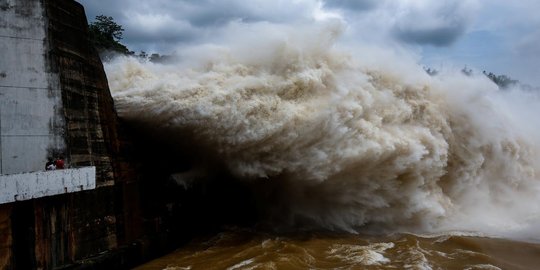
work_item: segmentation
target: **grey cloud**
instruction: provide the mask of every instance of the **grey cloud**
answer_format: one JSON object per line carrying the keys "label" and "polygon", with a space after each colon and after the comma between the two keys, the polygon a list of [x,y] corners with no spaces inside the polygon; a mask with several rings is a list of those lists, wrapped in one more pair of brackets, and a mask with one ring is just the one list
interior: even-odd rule
{"label": "grey cloud", "polygon": [[312,16],[310,8],[315,5],[311,6],[305,2],[292,2],[285,5],[282,3],[280,4],[273,1],[251,1],[235,0],[226,2],[204,1],[201,3],[197,2],[197,7],[192,14],[186,14],[189,18],[190,22],[197,26],[211,26],[222,25],[232,21],[255,22],[268,21],[266,22],[286,23],[309,18]]}
{"label": "grey cloud", "polygon": [[324,6],[328,8],[337,8],[342,9],[348,11],[361,11],[370,10],[375,8],[383,1],[371,0],[327,0],[324,2]]}
{"label": "grey cloud", "polygon": [[288,23],[313,19],[313,10],[318,7],[316,1],[301,1],[293,2],[285,1],[263,0],[246,1],[240,0],[219,1],[209,0],[157,0],[153,1],[125,0],[110,1],[106,0],[80,0],[86,9],[90,22],[97,15],[103,14],[109,16],[113,16],[116,22],[124,26],[125,31],[123,41],[131,48],[139,50],[138,46],[144,46],[153,42],[158,43],[182,43],[190,43],[204,40],[206,35],[218,32],[232,22],[257,23],[255,22]]}
{"label": "grey cloud", "polygon": [[[309,2],[302,1],[293,3],[281,2],[277,3],[273,1],[263,0],[248,1],[238,0],[221,1],[205,0],[196,1],[192,0],[180,0],[176,1],[166,0],[161,0],[157,3],[143,8],[137,8],[137,5],[131,5],[130,9],[135,12],[142,13],[167,14],[175,18],[189,21],[193,26],[204,27],[220,26],[232,21],[259,22],[259,21],[280,22],[290,22],[299,19],[304,19],[311,16],[310,7]],[[314,6],[315,1],[310,5]]]}
{"label": "grey cloud", "polygon": [[406,29],[394,28],[394,34],[401,40],[408,43],[413,43],[423,45],[446,46],[453,44],[460,37],[465,33],[466,28],[464,24],[459,24],[455,25],[451,25],[435,28],[429,29]]}
{"label": "grey cloud", "polygon": [[102,11],[102,7],[104,6],[104,2],[100,1],[92,0],[85,0],[81,1],[84,7],[88,22],[94,21],[95,17],[99,15],[103,15],[112,16],[117,22],[122,16],[122,1],[111,1],[111,3],[106,3],[107,11]]}
{"label": "grey cloud", "polygon": [[472,21],[472,15],[476,8],[476,1],[472,0],[459,1],[457,0],[448,0],[437,2],[424,2],[416,6],[412,5],[399,16],[396,19],[392,32],[394,36],[403,41],[409,43],[424,45],[447,46],[452,44],[465,33]]}
{"label": "grey cloud", "polygon": [[514,49],[517,54],[518,55],[524,57],[529,57],[540,58],[540,46],[538,46],[540,43],[540,31],[536,31],[526,36],[521,40],[517,42],[515,49]]}
{"label": "grey cloud", "polygon": [[[254,23],[265,22],[284,24],[313,20],[314,12],[318,9],[321,2],[315,0],[311,1],[256,0],[251,1],[237,0],[222,1],[208,0],[157,0],[153,1],[125,0],[110,1],[104,0],[81,0],[86,7],[90,18],[96,15],[103,14],[114,17],[116,21],[125,27],[124,41],[129,47],[131,43],[146,44],[152,40],[156,42],[183,43],[202,41],[205,33],[216,33],[232,22]],[[385,32],[404,42],[425,45],[445,46],[453,43],[466,32],[469,21],[469,3],[477,0],[447,0],[439,2],[424,1],[419,4],[406,4],[402,1],[364,0],[324,0],[322,9],[344,11],[345,15],[359,21],[359,17],[355,13],[362,11],[361,18],[371,18],[363,23],[365,28],[374,28],[375,34]],[[151,16],[158,17],[166,17],[166,21],[159,21]]]}
{"label": "grey cloud", "polygon": [[[175,18],[186,20],[192,25],[198,27],[207,27],[220,25],[236,19],[240,19],[244,16],[250,16],[250,14],[245,12],[235,1],[229,2],[220,1],[216,2],[204,0],[199,1],[185,0],[179,1],[164,1],[164,3],[158,7],[152,9],[152,13],[168,14]],[[137,9],[136,11],[140,13],[148,12],[148,10],[141,10]]]}
{"label": "grey cloud", "polygon": [[179,31],[162,31],[158,32],[146,31],[141,29],[135,30],[126,30],[126,35],[129,37],[124,41],[131,43],[146,42],[150,41],[155,42],[173,42],[171,43],[185,42],[196,39],[199,34],[193,29],[187,29]]}
{"label": "grey cloud", "polygon": [[252,14],[247,13],[237,9],[230,9],[230,6],[229,9],[222,9],[220,8],[203,10],[196,14],[189,15],[190,22],[194,25],[200,27],[217,26],[222,25],[234,20],[238,20],[248,22],[255,22],[259,21],[268,20],[263,17]]}

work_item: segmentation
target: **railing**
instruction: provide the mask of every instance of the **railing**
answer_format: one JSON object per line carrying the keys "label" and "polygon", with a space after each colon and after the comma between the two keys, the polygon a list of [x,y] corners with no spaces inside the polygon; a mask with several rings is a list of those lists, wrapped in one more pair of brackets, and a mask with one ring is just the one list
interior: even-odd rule
{"label": "railing", "polygon": [[76,168],[15,174],[4,175],[0,175],[0,204],[32,199],[66,193],[70,193],[94,189],[96,188],[96,167],[83,167],[81,168]]}

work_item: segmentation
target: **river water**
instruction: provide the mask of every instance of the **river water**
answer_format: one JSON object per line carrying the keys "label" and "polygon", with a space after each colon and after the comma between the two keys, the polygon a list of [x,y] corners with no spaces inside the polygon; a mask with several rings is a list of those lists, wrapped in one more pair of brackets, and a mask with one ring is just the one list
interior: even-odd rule
{"label": "river water", "polygon": [[492,270],[501,269],[540,269],[540,244],[496,238],[476,236],[443,235],[435,236],[420,236],[409,234],[400,234],[384,236],[366,236],[355,234],[302,233],[294,235],[274,235],[245,230],[231,230],[217,234],[209,239],[196,241],[167,255],[136,268],[140,270],[161,269],[323,269],[476,269]]}

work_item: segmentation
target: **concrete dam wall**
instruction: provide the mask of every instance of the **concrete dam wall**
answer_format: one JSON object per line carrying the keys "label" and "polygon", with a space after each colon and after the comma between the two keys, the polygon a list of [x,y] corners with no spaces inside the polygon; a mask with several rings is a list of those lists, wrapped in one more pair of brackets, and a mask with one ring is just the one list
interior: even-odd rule
{"label": "concrete dam wall", "polygon": [[48,156],[63,151],[65,146],[64,133],[64,121],[62,117],[62,107],[61,92],[58,73],[53,71],[48,63],[48,55],[47,32],[45,27],[46,19],[41,1],[3,1],[0,22],[0,49],[4,55],[0,65],[0,174],[6,174],[39,170],[43,168]]}
{"label": "concrete dam wall", "polygon": [[[100,58],[88,39],[87,20],[82,5],[72,0],[0,0],[0,49],[2,56],[0,63],[0,174],[5,184],[0,192],[6,198],[0,206],[0,269],[75,269],[80,268],[109,269],[130,267],[173,248],[178,238],[171,236],[179,226],[171,225],[171,209],[176,204],[155,194],[161,194],[159,185],[153,184],[155,192],[148,192],[147,181],[137,173],[137,162],[131,159],[131,143],[120,126],[114,108],[107,81]],[[68,168],[93,167],[90,179],[86,173],[83,178],[75,179],[76,172],[50,173],[43,171],[48,158],[62,155]],[[18,197],[16,186],[26,186],[24,181],[33,181],[44,190]],[[69,182],[75,186],[65,186]]]}

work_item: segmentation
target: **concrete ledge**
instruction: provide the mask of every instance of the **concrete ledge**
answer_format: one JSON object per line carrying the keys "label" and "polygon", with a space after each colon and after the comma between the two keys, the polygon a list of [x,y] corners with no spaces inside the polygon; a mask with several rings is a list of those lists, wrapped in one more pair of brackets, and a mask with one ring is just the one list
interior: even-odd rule
{"label": "concrete ledge", "polygon": [[5,175],[0,175],[0,204],[37,198],[48,196],[94,189],[96,188],[96,167],[84,167],[82,168],[57,170]]}

